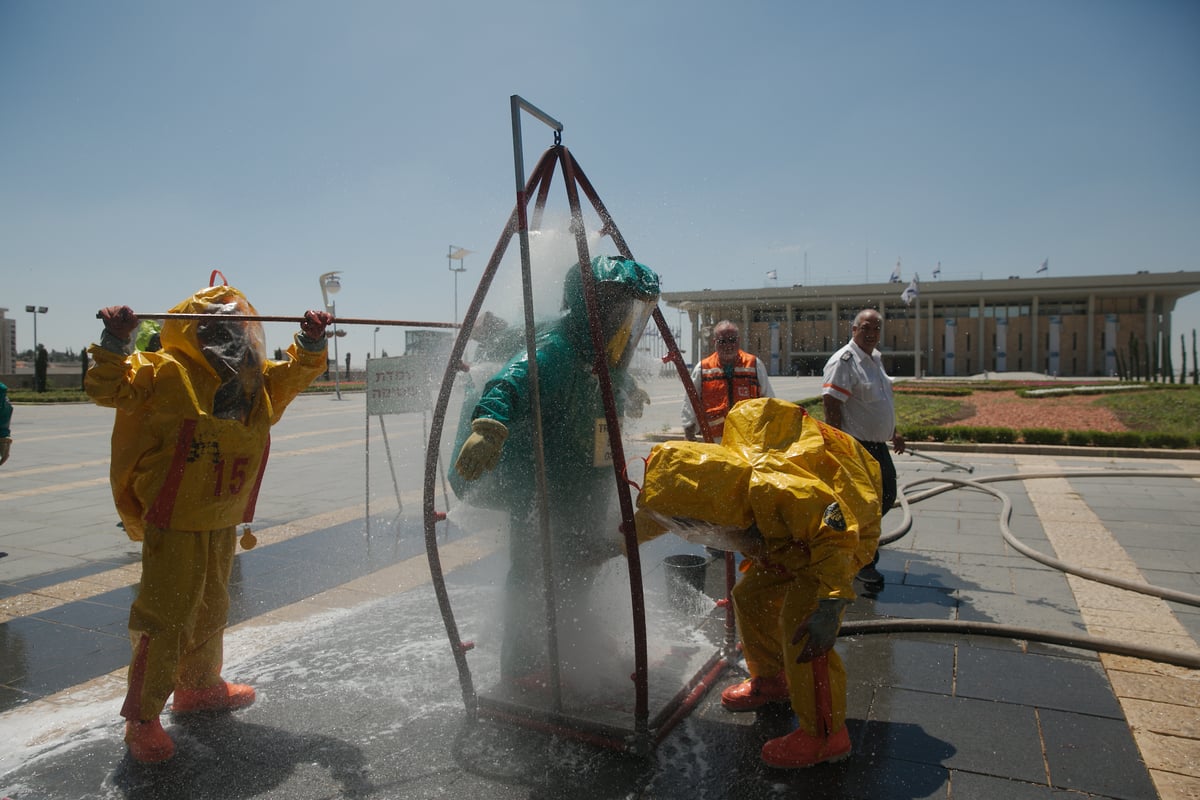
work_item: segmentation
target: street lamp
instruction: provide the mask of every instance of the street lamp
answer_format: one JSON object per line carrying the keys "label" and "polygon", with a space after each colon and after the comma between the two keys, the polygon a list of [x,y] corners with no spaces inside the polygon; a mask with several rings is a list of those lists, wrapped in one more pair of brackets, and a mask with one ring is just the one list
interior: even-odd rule
{"label": "street lamp", "polygon": [[372,358],[377,357],[377,335],[381,328],[377,325],[374,329],[373,338]]}
{"label": "street lamp", "polygon": [[336,324],[336,302],[330,300],[329,295],[337,293],[341,287],[339,277],[340,271],[331,271],[321,275],[319,279],[326,311],[334,316],[333,330],[331,334],[327,333],[327,338],[333,338],[334,351],[335,393],[336,399],[341,400],[340,389],[340,365],[338,361],[337,340],[338,332]]}
{"label": "street lamp", "polygon": [[[457,248],[453,245],[448,245],[448,265],[449,269],[454,275],[454,323],[457,324],[457,302],[458,294],[457,289],[458,275],[466,270],[463,264],[463,259],[473,251],[462,248]],[[459,261],[459,267],[455,268],[453,264],[454,259]]]}
{"label": "street lamp", "polygon": [[36,360],[38,347],[37,326],[37,318],[39,314],[44,314],[48,312],[48,307],[43,306],[25,305],[25,311],[33,314],[33,334],[34,342],[33,355]]}

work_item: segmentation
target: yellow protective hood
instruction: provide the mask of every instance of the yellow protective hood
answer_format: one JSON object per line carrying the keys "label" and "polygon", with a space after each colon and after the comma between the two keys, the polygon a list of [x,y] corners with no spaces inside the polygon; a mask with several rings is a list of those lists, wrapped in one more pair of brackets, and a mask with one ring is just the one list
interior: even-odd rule
{"label": "yellow protective hood", "polygon": [[[244,336],[236,346],[222,349],[210,343],[202,342],[200,333],[209,323],[204,320],[180,319],[166,319],[159,334],[163,349],[171,352],[177,358],[182,355],[191,360],[206,364],[213,375],[218,375],[213,363],[242,356],[246,350],[253,350],[259,363],[266,360],[265,336],[261,323],[257,321],[236,323]],[[227,315],[258,315],[257,311],[241,291],[231,286],[221,285],[199,290],[189,298],[169,309],[169,313],[181,313]]]}
{"label": "yellow protective hood", "polygon": [[[821,597],[852,598],[852,575],[872,558],[879,538],[881,479],[878,464],[854,438],[807,415],[800,406],[773,398],[760,398],[737,403],[727,417],[721,445],[686,442],[666,442],[652,450],[635,518],[640,542],[667,531],[663,517],[690,517],[720,526],[756,526],[767,544],[763,560],[789,572],[815,575],[821,587]],[[846,522],[844,531],[830,527],[824,513],[831,503],[837,503]]]}

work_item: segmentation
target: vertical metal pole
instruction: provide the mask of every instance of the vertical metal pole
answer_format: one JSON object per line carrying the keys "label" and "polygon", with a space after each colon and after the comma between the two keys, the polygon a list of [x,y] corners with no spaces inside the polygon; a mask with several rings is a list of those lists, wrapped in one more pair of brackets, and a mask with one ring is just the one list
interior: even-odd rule
{"label": "vertical metal pole", "polygon": [[331,302],[332,313],[335,319],[333,326],[334,363],[335,381],[335,391],[336,399],[341,400],[339,374],[340,376],[340,363],[338,359],[337,338],[336,307],[336,301]]}
{"label": "vertical metal pole", "polygon": [[539,531],[543,551],[547,623],[551,686],[554,709],[562,709],[561,682],[558,654],[556,612],[554,598],[548,499],[539,380],[536,349],[526,189],[520,117],[521,110],[525,107],[560,133],[562,126],[522,100],[518,95],[510,97],[515,172],[517,228],[520,252],[527,358],[531,392],[530,396],[533,425],[533,448],[535,457]]}

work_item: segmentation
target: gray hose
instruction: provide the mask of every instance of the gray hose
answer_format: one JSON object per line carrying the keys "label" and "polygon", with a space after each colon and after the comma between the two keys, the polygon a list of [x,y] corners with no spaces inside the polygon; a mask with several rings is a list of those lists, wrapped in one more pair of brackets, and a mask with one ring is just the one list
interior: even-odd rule
{"label": "gray hose", "polygon": [[[1056,478],[1121,477],[1147,477],[1200,479],[1200,474],[1169,471],[1105,470],[1009,474],[971,479],[940,477],[925,478],[900,487],[897,500],[904,513],[899,526],[880,538],[881,545],[896,541],[911,531],[912,519],[910,505],[957,488],[966,487],[990,494],[1001,501],[1000,526],[1004,541],[1026,557],[1058,570],[1107,585],[1192,606],[1200,606],[1200,596],[1137,581],[1131,581],[1102,572],[1073,565],[1030,548],[1015,537],[1008,525],[1012,512],[1011,501],[1006,494],[982,484],[1005,481]],[[928,619],[849,620],[841,626],[840,635],[880,633],[925,632],[993,636],[1061,645],[1100,652],[1130,656],[1200,670],[1200,656],[1162,648],[1133,645],[1110,639],[975,621],[955,621]],[[927,483],[944,483],[909,497],[906,490]]]}
{"label": "gray hose", "polygon": [[1047,630],[976,621],[959,621],[928,619],[876,619],[845,621],[841,627],[838,636],[848,636],[878,633],[936,633],[981,635],[1062,645],[1075,648],[1134,657],[1194,669],[1200,669],[1200,656],[1163,648],[1134,645],[1116,640],[1083,635],[1065,634]]}

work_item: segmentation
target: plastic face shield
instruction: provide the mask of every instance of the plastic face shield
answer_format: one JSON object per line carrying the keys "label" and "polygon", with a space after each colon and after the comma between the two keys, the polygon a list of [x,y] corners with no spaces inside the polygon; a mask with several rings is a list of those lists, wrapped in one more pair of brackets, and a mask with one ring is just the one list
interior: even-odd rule
{"label": "plastic face shield", "polygon": [[618,300],[609,299],[613,304],[602,312],[606,354],[610,369],[617,370],[627,369],[632,360],[649,319],[656,305],[654,301],[625,297]]}
{"label": "plastic face shield", "polygon": [[266,359],[265,336],[260,322],[237,319],[247,312],[243,301],[236,300],[227,303],[210,305],[203,311],[213,315],[212,320],[202,320],[197,323],[196,334],[199,347],[209,364],[224,378],[240,374],[248,367],[259,369]]}

